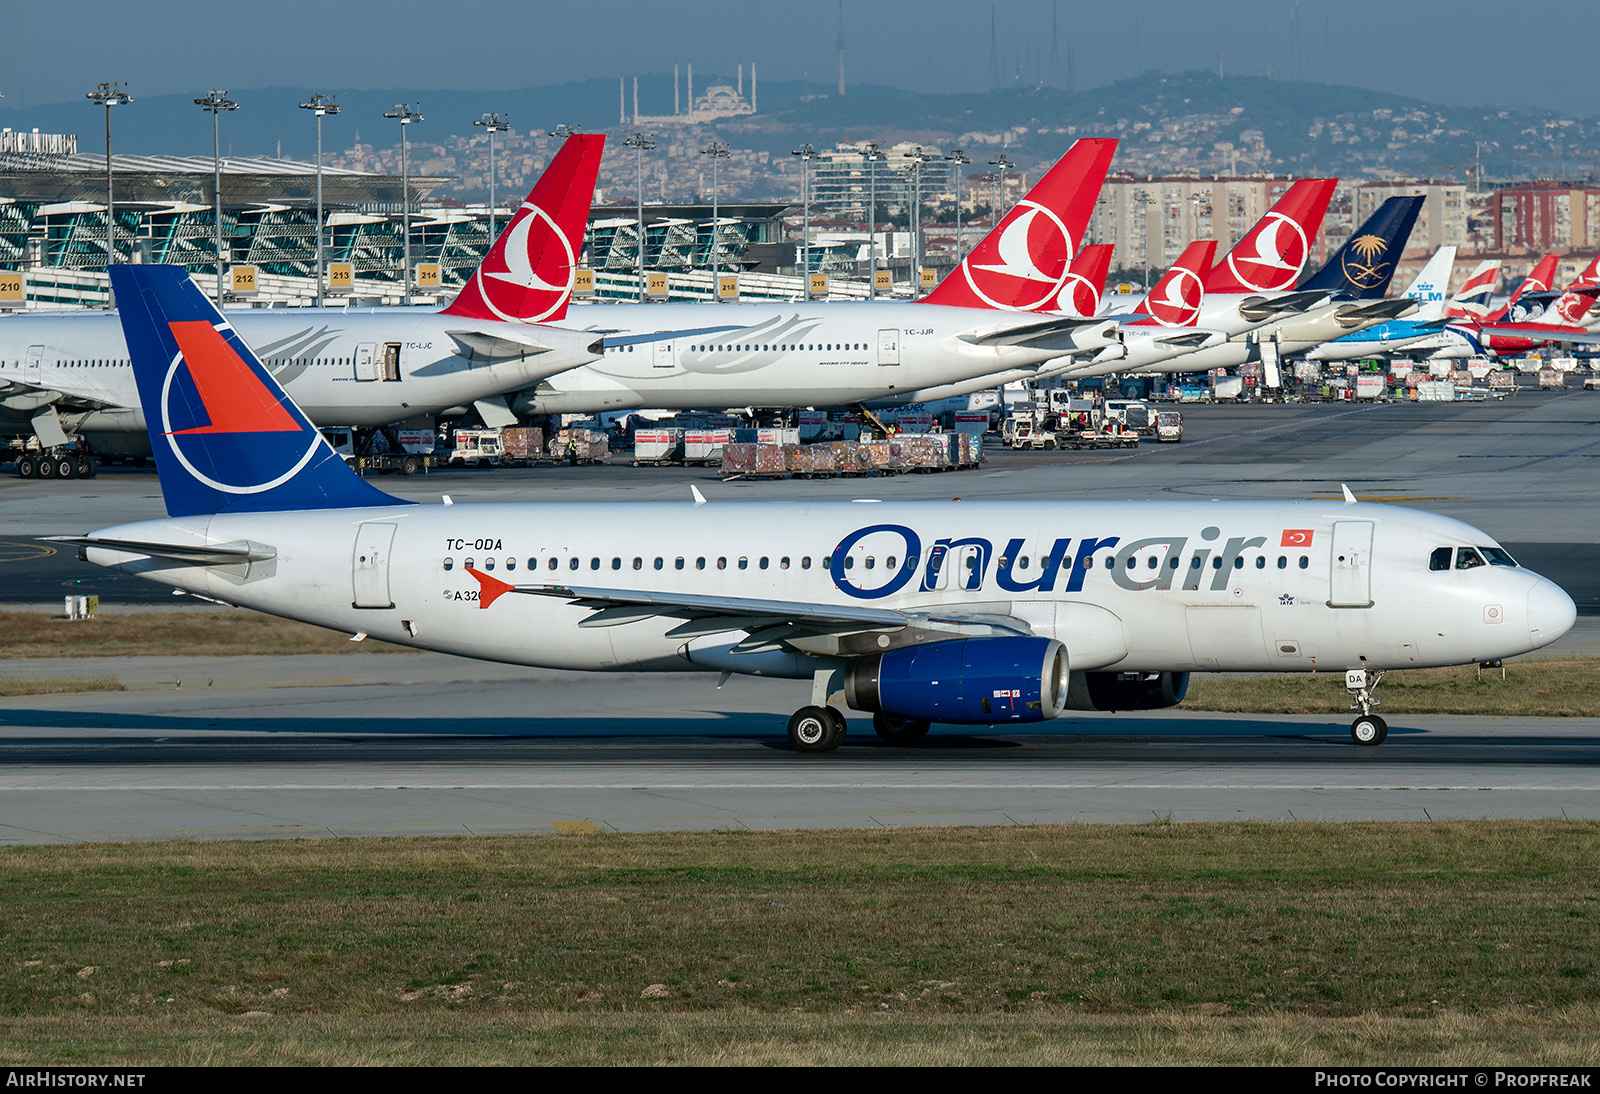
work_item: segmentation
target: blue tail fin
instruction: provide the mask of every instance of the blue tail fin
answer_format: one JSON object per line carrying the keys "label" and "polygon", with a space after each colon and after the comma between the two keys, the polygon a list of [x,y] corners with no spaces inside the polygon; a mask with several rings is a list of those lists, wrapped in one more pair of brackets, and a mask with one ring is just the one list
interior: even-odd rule
{"label": "blue tail fin", "polygon": [[249,512],[393,505],[402,503],[365,482],[344,463],[181,267],[165,265],[113,265],[110,274],[169,515],[176,517],[223,512]]}
{"label": "blue tail fin", "polygon": [[1421,196],[1390,197],[1355,231],[1347,242],[1318,270],[1298,286],[1302,290],[1330,290],[1345,298],[1362,299],[1379,299],[1386,295],[1397,264],[1405,249],[1413,227],[1425,199]]}

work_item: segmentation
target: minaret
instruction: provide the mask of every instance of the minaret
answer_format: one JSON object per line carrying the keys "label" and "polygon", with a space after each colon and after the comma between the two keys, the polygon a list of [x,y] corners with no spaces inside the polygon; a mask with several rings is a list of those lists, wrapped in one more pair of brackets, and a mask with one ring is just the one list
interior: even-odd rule
{"label": "minaret", "polygon": [[625,76],[619,74],[619,125],[626,125],[626,109]]}
{"label": "minaret", "polygon": [[692,62],[687,64],[687,113],[692,114],[694,110],[693,75]]}
{"label": "minaret", "polygon": [[633,112],[634,124],[638,125],[639,113],[638,96],[639,86],[638,75],[633,76]]}
{"label": "minaret", "polygon": [[742,99],[743,95],[743,66],[740,62],[737,67],[736,93],[738,97]]}
{"label": "minaret", "polygon": [[674,116],[677,116],[680,112],[679,92],[680,86],[680,73],[678,64],[674,63]]}
{"label": "minaret", "polygon": [[756,112],[757,106],[757,85],[756,64],[752,61],[751,68],[751,105],[752,113]]}
{"label": "minaret", "polygon": [[837,39],[838,63],[838,96],[843,97],[846,93],[844,52],[845,48],[845,41],[843,33],[843,4],[840,0],[839,9],[839,31]]}

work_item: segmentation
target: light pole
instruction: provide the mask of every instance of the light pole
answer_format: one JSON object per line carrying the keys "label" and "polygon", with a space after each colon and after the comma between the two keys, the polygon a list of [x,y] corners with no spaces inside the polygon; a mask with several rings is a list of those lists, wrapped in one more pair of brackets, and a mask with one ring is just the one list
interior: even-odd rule
{"label": "light pole", "polygon": [[997,168],[997,195],[992,212],[992,222],[997,225],[1000,215],[1000,208],[1004,198],[1005,172],[1016,165],[1009,159],[1003,150],[1002,153],[988,163]]}
{"label": "light pole", "polygon": [[711,158],[713,173],[712,187],[713,209],[711,228],[712,254],[711,252],[713,297],[719,303],[722,299],[717,291],[720,268],[720,254],[718,230],[719,222],[717,175],[718,160],[729,157],[731,151],[722,142],[714,139],[709,146],[699,151]]}
{"label": "light pole", "polygon": [[1143,230],[1144,276],[1144,290],[1148,294],[1150,285],[1149,276],[1150,254],[1150,237],[1149,208],[1156,203],[1147,192],[1141,191],[1136,200],[1143,208],[1142,224]]}
{"label": "light pole", "polygon": [[109,279],[109,267],[114,260],[114,216],[111,129],[110,123],[111,107],[131,102],[133,98],[122,91],[119,83],[101,83],[94,92],[87,93],[85,98],[105,106],[107,209],[107,233],[106,237],[108,286],[107,305],[108,309],[114,305]]}
{"label": "light pole", "polygon": [[495,133],[509,131],[509,125],[496,113],[484,113],[481,118],[472,124],[485,128],[489,138],[489,246],[492,248],[497,238],[496,207]]}
{"label": "light pole", "polygon": [[908,157],[911,165],[913,187],[912,220],[913,297],[921,297],[921,269],[923,265],[923,243],[920,225],[920,186],[923,165],[936,157],[918,146]]}
{"label": "light pole", "polygon": [[955,213],[956,235],[956,260],[958,264],[964,256],[961,221],[961,215],[963,172],[962,167],[971,163],[970,159],[964,155],[964,150],[956,149],[946,154],[945,160],[956,166],[956,196]]}
{"label": "light pole", "polygon": [[884,158],[884,154],[874,141],[864,143],[862,154],[868,165],[869,181],[869,212],[868,216],[869,238],[869,298],[876,299],[876,278],[877,262],[876,239],[876,211],[875,188],[876,164]]}
{"label": "light pole", "polygon": [[[791,153],[800,158],[803,166],[802,195],[803,228],[802,243],[802,276],[808,279],[810,274],[809,251],[809,164],[815,153],[814,147],[807,142]],[[807,281],[807,292],[809,292],[809,281]]]}
{"label": "light pole", "polygon": [[331,96],[316,93],[306,102],[299,104],[300,108],[311,110],[315,112],[317,133],[316,212],[317,242],[316,249],[316,269],[317,273],[316,304],[320,308],[324,302],[325,263],[324,258],[324,225],[322,171],[323,165],[322,142],[322,120],[324,116],[338,114],[340,110]]}
{"label": "light pole", "polygon": [[224,299],[224,262],[222,236],[222,206],[220,192],[220,135],[218,119],[221,111],[230,111],[238,108],[238,104],[227,98],[225,90],[212,89],[206,98],[194,100],[194,103],[213,113],[214,147],[214,208],[217,285],[216,299],[218,308],[222,306]]}
{"label": "light pole", "polygon": [[637,189],[637,259],[638,293],[640,302],[646,301],[645,260],[646,232],[643,211],[642,156],[644,151],[654,149],[656,145],[653,139],[647,135],[635,132],[623,142],[625,146],[634,148],[636,155]]}
{"label": "light pole", "polygon": [[402,212],[403,226],[403,281],[402,300],[405,305],[410,305],[411,285],[411,260],[409,218],[409,186],[407,162],[407,125],[424,120],[422,116],[406,104],[395,104],[392,110],[384,113],[385,117],[399,120],[402,128],[402,164],[403,204]]}

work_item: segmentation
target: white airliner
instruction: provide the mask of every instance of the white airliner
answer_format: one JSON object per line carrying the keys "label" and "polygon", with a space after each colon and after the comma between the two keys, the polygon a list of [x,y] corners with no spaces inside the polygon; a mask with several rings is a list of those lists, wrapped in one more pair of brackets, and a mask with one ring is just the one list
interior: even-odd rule
{"label": "white airliner", "polygon": [[[1079,139],[972,252],[991,261],[965,264],[920,301],[690,304],[597,304],[572,309],[565,321],[604,336],[607,350],[602,360],[551,378],[515,396],[509,409],[517,416],[647,409],[797,408],[914,401],[901,395],[1014,370],[1026,373],[1063,354],[1095,351],[1120,341],[1115,321],[1063,313],[1031,315],[1040,300],[1070,298],[1075,286],[1070,272],[1116,146],[1115,139]],[[482,285],[482,315],[510,315],[514,308],[493,301],[497,286]]]}
{"label": "white airliner", "polygon": [[801,752],[837,749],[848,726],[840,707],[872,712],[875,731],[887,741],[914,742],[934,723],[982,725],[1040,722],[1072,709],[1144,710],[1181,703],[1191,671],[1343,671],[1361,712],[1350,729],[1358,744],[1379,744],[1388,732],[1371,693],[1384,669],[1466,663],[1521,654],[1554,641],[1575,622],[1574,602],[1553,583],[1521,567],[1485,532],[1448,518],[1386,505],[1330,502],[724,503],[652,503],[415,505],[387,496],[349,471],[180,268],[114,267],[113,279],[147,415],[169,516],[69,537],[84,559],[217,600],[407,645],[511,663],[573,669],[708,671],[812,680],[812,701],[789,719],[788,737]]}
{"label": "white airliner", "polygon": [[[604,341],[596,334],[547,325],[556,309],[522,309],[513,319],[454,305],[438,313],[424,309],[240,309],[229,316],[313,421],[326,425],[379,426],[473,404],[602,357]],[[46,447],[65,444],[67,432],[83,433],[100,453],[140,455],[148,451],[143,418],[118,316],[105,311],[15,315],[0,319],[0,420],[8,416],[11,429],[35,432]],[[580,238],[591,203],[602,137],[578,136],[565,143],[493,250],[496,256],[514,252],[521,280],[537,286],[556,280],[570,289],[574,259],[567,238]],[[529,244],[527,227],[536,221],[551,228]],[[49,473],[52,461],[39,461],[30,469]]]}

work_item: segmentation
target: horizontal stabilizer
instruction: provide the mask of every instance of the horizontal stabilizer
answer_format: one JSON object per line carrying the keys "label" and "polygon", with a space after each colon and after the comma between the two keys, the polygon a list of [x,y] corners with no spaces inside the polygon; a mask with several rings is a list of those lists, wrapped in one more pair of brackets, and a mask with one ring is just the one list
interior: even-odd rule
{"label": "horizontal stabilizer", "polygon": [[177,544],[87,536],[42,537],[47,541],[70,544],[83,548],[93,547],[168,559],[189,564],[206,566],[265,561],[276,558],[276,548],[248,541],[235,541],[217,544]]}
{"label": "horizontal stabilizer", "polygon": [[1239,305],[1239,314],[1245,319],[1258,322],[1264,322],[1278,316],[1305,313],[1323,304],[1330,295],[1326,290],[1290,291],[1274,297],[1259,297],[1248,299]]}
{"label": "horizontal stabilizer", "polygon": [[[454,330],[446,332],[459,346],[470,353],[491,360],[529,357],[549,352],[558,347],[551,346],[547,334],[552,329],[530,326],[519,330],[515,325],[508,324],[491,330]],[[587,348],[588,353],[598,356],[604,351],[604,337],[597,337]]]}
{"label": "horizontal stabilizer", "polygon": [[960,336],[962,340],[978,346],[1019,346],[1048,349],[1059,348],[1064,352],[1077,348],[1094,348],[1119,340],[1119,326],[1115,321],[1094,317],[1084,318],[1063,316],[1040,322],[1034,322],[985,334],[964,334]]}

